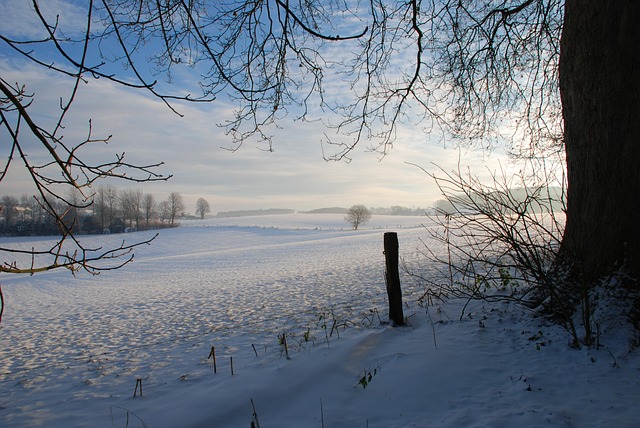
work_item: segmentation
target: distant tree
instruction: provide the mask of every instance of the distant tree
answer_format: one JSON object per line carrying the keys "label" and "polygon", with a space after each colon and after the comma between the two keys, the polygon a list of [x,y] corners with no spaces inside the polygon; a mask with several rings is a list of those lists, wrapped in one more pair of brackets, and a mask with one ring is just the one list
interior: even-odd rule
{"label": "distant tree", "polygon": [[79,217],[80,222],[80,226],[81,230],[85,233],[93,234],[97,233],[101,233],[100,225],[98,224],[98,220],[96,216],[90,213],[84,212],[80,218]]}
{"label": "distant tree", "polygon": [[163,223],[171,217],[171,213],[170,206],[168,200],[162,200],[158,205],[158,215],[161,222]]}
{"label": "distant tree", "polygon": [[20,196],[20,200],[19,204],[22,209],[20,216],[21,221],[24,222],[31,221],[34,210],[34,206],[35,201],[33,197],[27,194],[23,194]]}
{"label": "distant tree", "polygon": [[135,227],[139,229],[139,224],[142,207],[143,192],[139,190],[128,189],[120,193],[120,203],[123,220],[131,226],[135,223]]}
{"label": "distant tree", "polygon": [[28,218],[30,222],[34,225],[42,223],[47,215],[40,202],[39,198],[33,195],[25,194],[21,196],[21,203],[26,209],[25,218]]}
{"label": "distant tree", "polygon": [[131,196],[128,190],[119,193],[118,202],[122,220],[126,224],[132,225],[132,220],[134,216],[133,211],[131,200]]}
{"label": "distant tree", "polygon": [[114,217],[111,221],[109,225],[109,228],[110,232],[115,233],[123,233],[125,230],[125,224],[122,218],[118,217]]}
{"label": "distant tree", "polygon": [[100,186],[94,196],[94,210],[101,228],[108,228],[114,218],[117,214],[117,203],[120,198],[118,194],[118,190],[114,187],[110,185]]}
{"label": "distant tree", "polygon": [[203,219],[205,215],[211,211],[209,203],[205,199],[201,198],[199,198],[196,203],[196,215]]}
{"label": "distant tree", "polygon": [[2,213],[4,217],[5,226],[7,227],[12,224],[18,212],[18,208],[19,202],[17,198],[9,195],[4,195],[0,202],[2,209]]}
{"label": "distant tree", "polygon": [[354,205],[349,208],[345,217],[345,221],[351,224],[354,230],[357,230],[360,225],[369,221],[371,217],[371,213],[368,208],[363,205]]}
{"label": "distant tree", "polygon": [[104,229],[108,223],[107,212],[107,193],[104,186],[100,186],[97,190],[94,197],[94,202],[92,206],[100,228]]}
{"label": "distant tree", "polygon": [[152,194],[144,194],[142,201],[142,211],[144,216],[145,222],[145,228],[149,230],[150,220],[154,214],[156,208],[156,204],[155,199]]}
{"label": "distant tree", "polygon": [[181,194],[176,192],[172,192],[167,199],[169,214],[170,225],[173,226],[175,219],[185,208],[183,198]]}

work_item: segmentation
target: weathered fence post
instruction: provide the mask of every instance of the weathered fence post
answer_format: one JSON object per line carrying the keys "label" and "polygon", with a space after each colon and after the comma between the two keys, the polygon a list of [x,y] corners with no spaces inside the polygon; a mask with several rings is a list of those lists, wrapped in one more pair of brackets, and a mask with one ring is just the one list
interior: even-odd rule
{"label": "weathered fence post", "polygon": [[402,304],[402,294],[399,276],[398,261],[399,263],[399,246],[396,232],[386,232],[384,235],[384,251],[386,263],[386,270],[385,275],[387,292],[389,303],[389,318],[394,326],[404,325],[404,320]]}

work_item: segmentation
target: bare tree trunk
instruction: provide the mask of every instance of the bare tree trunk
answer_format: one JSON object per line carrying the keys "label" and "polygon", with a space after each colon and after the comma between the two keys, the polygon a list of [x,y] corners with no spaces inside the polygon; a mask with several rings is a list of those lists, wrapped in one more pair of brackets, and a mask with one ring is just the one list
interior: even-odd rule
{"label": "bare tree trunk", "polygon": [[589,286],[616,267],[624,266],[633,275],[640,273],[640,219],[637,199],[640,193],[640,50],[640,2],[633,0],[566,0],[559,72],[564,121],[568,179],[567,221],[561,252],[564,259],[572,261],[576,279]]}

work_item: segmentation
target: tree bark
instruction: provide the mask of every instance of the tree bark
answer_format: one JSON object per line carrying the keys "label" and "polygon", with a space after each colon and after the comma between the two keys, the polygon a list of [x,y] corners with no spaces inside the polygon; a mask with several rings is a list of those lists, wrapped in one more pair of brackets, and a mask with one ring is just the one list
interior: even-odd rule
{"label": "tree bark", "polygon": [[640,203],[636,200],[640,195],[640,27],[640,3],[636,0],[566,0],[559,69],[568,180],[567,221],[560,254],[563,260],[569,263],[577,280],[587,287],[621,266],[635,278],[640,271]]}

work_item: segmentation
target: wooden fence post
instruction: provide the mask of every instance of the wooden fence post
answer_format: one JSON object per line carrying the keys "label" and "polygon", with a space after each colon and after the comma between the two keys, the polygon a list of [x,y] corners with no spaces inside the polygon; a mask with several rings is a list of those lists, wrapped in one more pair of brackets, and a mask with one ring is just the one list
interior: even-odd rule
{"label": "wooden fence post", "polygon": [[384,235],[384,251],[386,263],[386,270],[385,275],[387,292],[389,303],[389,318],[394,326],[404,325],[404,320],[402,304],[402,294],[400,282],[398,265],[399,261],[399,248],[397,232],[386,232]]}
{"label": "wooden fence post", "polygon": [[142,380],[141,378],[137,378],[136,381],[136,385],[134,391],[133,397],[135,398],[137,396],[138,388],[139,388],[140,393],[140,397],[144,396],[143,395]]}

